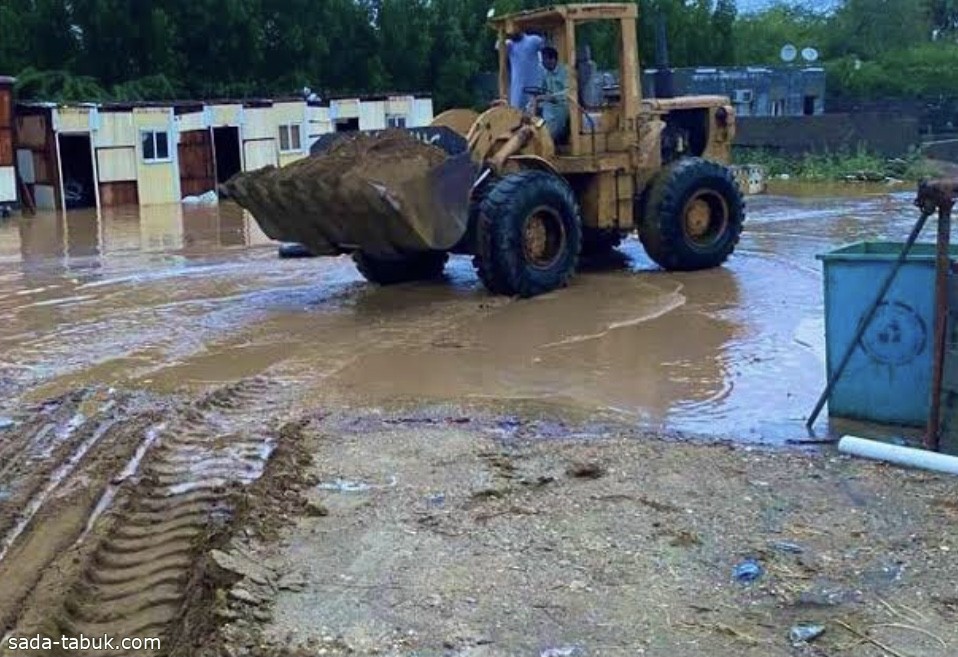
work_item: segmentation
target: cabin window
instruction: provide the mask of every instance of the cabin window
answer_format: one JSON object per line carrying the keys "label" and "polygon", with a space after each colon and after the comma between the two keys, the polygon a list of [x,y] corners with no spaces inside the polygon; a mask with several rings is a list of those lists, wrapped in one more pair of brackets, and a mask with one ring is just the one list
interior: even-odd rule
{"label": "cabin window", "polygon": [[169,145],[169,134],[165,131],[141,131],[142,155],[144,162],[166,162],[171,161]]}
{"label": "cabin window", "polygon": [[390,128],[406,128],[406,116],[392,115],[387,117],[387,126]]}
{"label": "cabin window", "polygon": [[287,124],[279,126],[279,131],[280,151],[285,153],[288,152],[302,152],[301,128],[299,124]]}

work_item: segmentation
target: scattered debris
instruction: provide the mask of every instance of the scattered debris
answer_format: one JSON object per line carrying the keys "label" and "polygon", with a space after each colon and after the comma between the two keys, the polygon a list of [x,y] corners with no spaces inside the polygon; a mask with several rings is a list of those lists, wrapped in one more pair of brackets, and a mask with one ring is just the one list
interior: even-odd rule
{"label": "scattered debris", "polygon": [[201,195],[185,196],[181,202],[186,205],[214,205],[218,203],[218,196],[216,190],[211,190]]}
{"label": "scattered debris", "polygon": [[839,438],[826,437],[821,438],[793,439],[786,439],[786,444],[793,445],[804,445],[808,446],[813,445],[825,445],[836,444],[839,442]]}
{"label": "scattered debris", "polygon": [[536,488],[543,487],[555,482],[557,478],[551,475],[540,475],[535,477],[524,477],[519,480],[520,485]]}
{"label": "scattered debris", "polygon": [[588,462],[580,462],[570,465],[566,472],[570,476],[575,478],[592,479],[598,479],[604,476],[607,472],[603,465],[593,461]]}
{"label": "scattered debris", "polygon": [[329,515],[329,510],[326,506],[319,502],[313,501],[309,501],[306,505],[305,510],[306,514],[311,517],[323,517]]}
{"label": "scattered debris", "polygon": [[692,547],[702,545],[702,540],[696,533],[686,530],[681,530],[675,534],[673,538],[670,542],[670,545],[674,547]]}
{"label": "scattered debris", "polygon": [[487,499],[501,499],[507,494],[508,490],[500,488],[484,488],[473,493],[471,497],[476,500]]}
{"label": "scattered debris", "polygon": [[804,552],[804,548],[796,543],[785,541],[773,541],[769,543],[772,548],[780,552],[795,554],[801,554]]}
{"label": "scattered debris", "polygon": [[398,480],[394,475],[388,484],[382,485],[375,485],[359,481],[353,481],[338,478],[331,482],[323,483],[318,484],[317,488],[324,490],[331,490],[341,492],[365,492],[377,488],[387,488],[396,487]]}
{"label": "scattered debris", "polygon": [[540,657],[575,657],[582,654],[582,652],[580,648],[576,646],[562,646],[562,647],[546,649],[540,652]]}
{"label": "scattered debris", "polygon": [[797,624],[790,629],[789,637],[794,647],[798,647],[813,641],[821,636],[825,631],[825,626],[820,624]]}
{"label": "scattered debris", "polygon": [[733,574],[735,581],[742,583],[750,583],[756,581],[762,577],[764,571],[760,564],[755,559],[748,559],[736,565]]}

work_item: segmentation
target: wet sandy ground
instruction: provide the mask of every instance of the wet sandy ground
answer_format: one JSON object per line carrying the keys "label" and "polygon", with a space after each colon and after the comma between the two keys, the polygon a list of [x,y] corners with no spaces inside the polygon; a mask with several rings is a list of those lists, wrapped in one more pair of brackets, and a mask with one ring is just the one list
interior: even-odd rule
{"label": "wet sandy ground", "polygon": [[751,197],[748,229],[733,260],[723,269],[684,275],[657,272],[634,239],[625,243],[621,259],[579,276],[569,289],[523,303],[490,296],[479,286],[467,258],[453,258],[446,282],[376,289],[359,278],[349,258],[283,261],[248,216],[231,206],[188,210],[166,207],[106,215],[43,216],[5,224],[0,230],[0,370],[8,407],[92,383],[166,391],[199,389],[267,370],[302,385],[314,399],[372,404],[403,398],[460,400],[509,399],[547,401],[608,413],[644,426],[718,437],[781,442],[806,435],[802,424],[824,383],[824,349],[820,264],[813,256],[861,238],[903,240],[914,218],[910,192],[889,195],[886,189],[862,188],[858,197]]}
{"label": "wet sandy ground", "polygon": [[[681,275],[657,272],[633,240],[616,262],[594,265],[568,289],[526,302],[492,297],[481,288],[466,258],[453,259],[445,282],[378,288],[364,283],[347,258],[283,261],[248,216],[234,208],[161,208],[26,218],[0,227],[0,637],[83,633],[165,637],[163,655],[284,653],[306,645],[304,654],[336,654],[351,646],[355,654],[506,655],[589,646],[583,654],[713,655],[880,655],[881,649],[835,630],[836,618],[891,642],[907,657],[955,655],[955,583],[954,482],[819,454],[767,449],[806,435],[802,423],[824,383],[820,266],[813,256],[857,239],[904,239],[915,217],[910,193],[860,187],[856,196],[752,197],[748,228],[736,255],[725,269]],[[790,648],[781,633],[805,616],[832,623],[825,647]],[[729,568],[749,554],[762,560],[768,576],[746,589],[728,584]],[[770,541],[798,542],[807,558],[767,547]],[[732,442],[737,448],[680,441],[688,437]],[[594,480],[569,465],[598,462]],[[536,612],[522,607],[533,590]]]}
{"label": "wet sandy ground", "polygon": [[[452,412],[436,421],[399,415],[329,416],[313,422],[305,432],[316,481],[307,494],[317,512],[299,520],[282,543],[247,543],[236,550],[251,565],[234,589],[245,602],[222,632],[240,654],[415,655],[424,657],[599,656],[700,657],[879,656],[946,657],[958,652],[958,565],[954,561],[958,500],[952,479],[838,458],[700,444],[667,444],[627,429],[571,424],[563,437],[549,439],[549,424],[532,418],[514,423]],[[823,627],[825,633],[806,645],[793,645],[789,632],[801,625]],[[735,577],[736,568],[753,558],[761,570],[754,582]],[[857,632],[882,644],[863,642]],[[253,578],[274,583],[259,587]]]}

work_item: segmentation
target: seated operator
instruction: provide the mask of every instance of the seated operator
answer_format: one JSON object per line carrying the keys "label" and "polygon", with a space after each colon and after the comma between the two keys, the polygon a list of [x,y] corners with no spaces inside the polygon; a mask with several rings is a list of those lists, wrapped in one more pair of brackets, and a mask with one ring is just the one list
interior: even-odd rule
{"label": "seated operator", "polygon": [[543,81],[542,85],[545,93],[539,100],[542,116],[545,121],[554,141],[558,141],[566,135],[569,125],[569,112],[567,96],[567,72],[565,66],[558,62],[558,53],[556,49],[550,46],[542,49],[542,63],[544,70]]}

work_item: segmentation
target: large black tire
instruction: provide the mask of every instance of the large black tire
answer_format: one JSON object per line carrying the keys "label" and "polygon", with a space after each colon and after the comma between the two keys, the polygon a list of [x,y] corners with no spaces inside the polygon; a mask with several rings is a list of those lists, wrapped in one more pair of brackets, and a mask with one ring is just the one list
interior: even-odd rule
{"label": "large black tire", "polygon": [[368,281],[381,285],[389,285],[420,280],[436,279],[441,276],[448,258],[448,254],[444,252],[428,252],[392,258],[385,258],[377,257],[358,251],[353,253],[353,260],[358,270]]}
{"label": "large black tire", "polygon": [[526,170],[510,174],[496,181],[482,198],[477,222],[474,265],[483,284],[493,293],[527,298],[564,287],[575,272],[581,245],[581,217],[574,193],[566,182],[556,175],[541,170]]}
{"label": "large black tire", "polygon": [[687,157],[670,164],[657,175],[644,198],[639,235],[646,252],[656,263],[667,270],[688,271],[717,267],[724,263],[734,250],[739,240],[745,216],[745,205],[742,193],[730,169],[718,163],[695,157]]}

